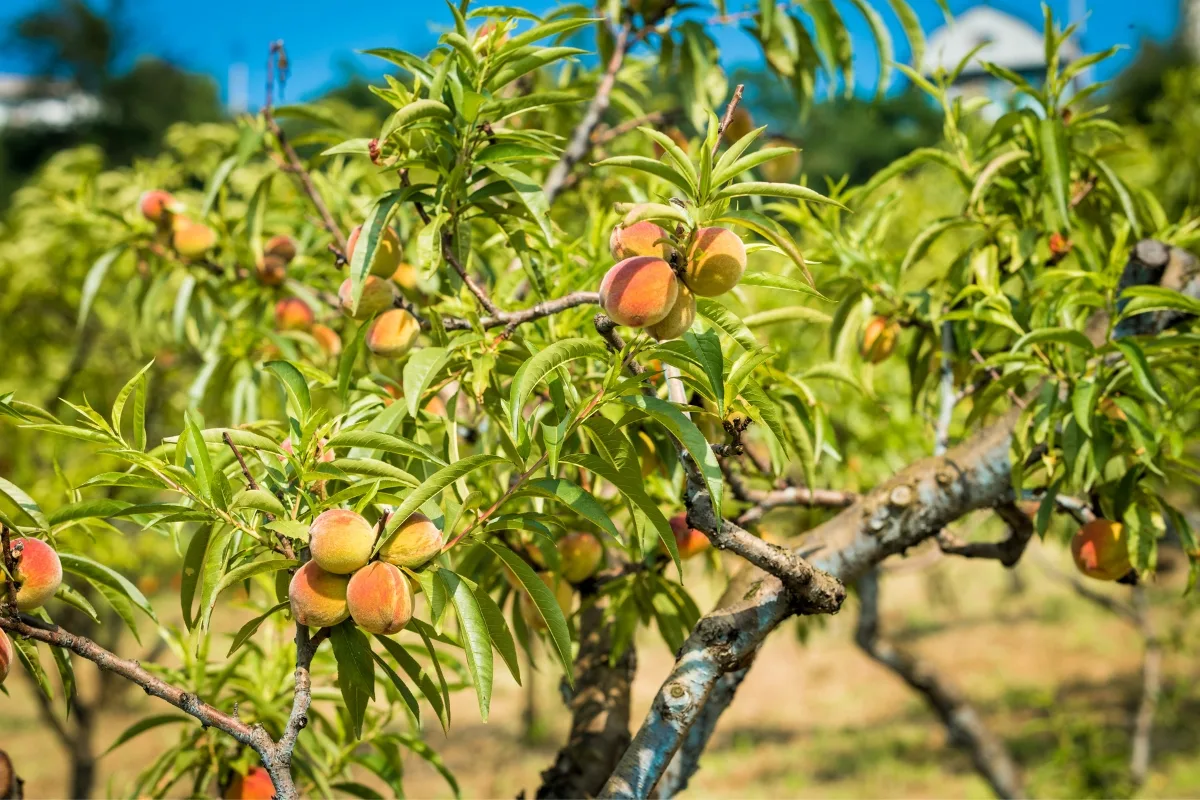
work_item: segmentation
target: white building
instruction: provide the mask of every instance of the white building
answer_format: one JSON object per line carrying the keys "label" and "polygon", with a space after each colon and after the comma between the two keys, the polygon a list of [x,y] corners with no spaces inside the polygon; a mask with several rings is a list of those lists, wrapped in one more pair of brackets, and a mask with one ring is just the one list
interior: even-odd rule
{"label": "white building", "polygon": [[63,128],[83,120],[94,118],[101,112],[100,104],[97,99],[64,82],[41,84],[34,79],[16,75],[0,75],[0,128],[34,128],[38,127]]}

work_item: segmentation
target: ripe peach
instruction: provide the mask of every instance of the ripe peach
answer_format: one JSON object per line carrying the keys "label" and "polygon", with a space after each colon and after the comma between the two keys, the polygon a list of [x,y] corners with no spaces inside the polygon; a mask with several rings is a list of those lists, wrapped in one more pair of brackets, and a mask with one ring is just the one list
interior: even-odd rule
{"label": "ripe peach", "polygon": [[349,574],[365,566],[369,560],[376,536],[375,528],[363,517],[352,510],[335,508],[323,511],[312,523],[309,530],[309,547],[313,559],[323,569],[329,572],[342,575]]}
{"label": "ripe peach", "polygon": [[279,300],[275,305],[274,314],[276,329],[282,331],[307,330],[312,326],[314,319],[313,311],[302,299],[292,297]]}
{"label": "ripe peach", "polygon": [[286,278],[287,262],[283,257],[275,254],[267,254],[255,264],[256,275],[260,283],[267,286],[280,286]]}
{"label": "ripe peach", "polygon": [[368,319],[385,310],[392,307],[395,299],[395,289],[390,282],[369,274],[364,282],[363,289],[356,314],[351,314],[352,289],[351,284],[351,279],[347,278],[341,285],[338,293],[342,311],[353,319],[360,320]]}
{"label": "ripe peach", "polygon": [[289,263],[296,257],[298,250],[297,242],[289,236],[280,234],[272,237],[264,244],[264,254],[268,256],[276,256],[282,259],[285,264]]}
{"label": "ripe peach", "polygon": [[665,317],[658,322],[647,327],[647,332],[658,341],[663,341],[677,338],[689,329],[695,320],[697,306],[695,297],[685,284],[680,281],[678,296],[675,303]]}
{"label": "ripe peach", "polygon": [[55,595],[62,581],[62,567],[59,557],[53,548],[41,540],[29,538],[18,538],[11,541],[11,551],[15,554],[20,553],[14,578],[18,585],[17,598],[18,608],[23,611],[30,611],[38,608]]}
{"label": "ripe peach", "polygon": [[599,567],[603,559],[603,547],[595,535],[587,532],[569,533],[557,542],[562,575],[570,583],[580,583],[593,575]]}
{"label": "ripe peach", "polygon": [[349,617],[347,602],[347,589],[349,578],[344,575],[330,573],[320,567],[316,561],[309,561],[296,571],[289,585],[289,600],[293,618],[300,624],[317,627],[330,627],[338,624]]}
{"label": "ripe peach", "polygon": [[401,288],[407,290],[411,291],[417,288],[418,282],[418,277],[416,268],[412,264],[405,262],[401,262],[392,274],[390,280]]}
{"label": "ripe peach", "polygon": [[[387,227],[379,238],[375,254],[369,269],[369,274],[383,278],[388,278],[396,271],[403,256],[399,239],[393,228]],[[347,259],[351,259],[357,242],[361,234],[362,226],[358,225],[352,230],[347,239]]]}
{"label": "ripe peach", "polygon": [[661,258],[645,256],[624,259],[612,267],[605,275],[599,290],[601,304],[610,318],[619,325],[642,327],[656,323],[666,317],[674,305],[679,293],[679,282],[669,264]]}
{"label": "ripe peach", "polygon": [[[789,182],[795,178],[801,167],[801,155],[798,150],[793,152],[773,159],[759,166],[762,175],[767,181],[780,183]],[[792,143],[785,139],[775,138],[765,142],[764,147],[792,147]]]}
{"label": "ripe peach", "polygon": [[191,258],[195,258],[205,255],[217,242],[216,232],[208,226],[181,216],[177,216],[173,220],[172,246],[180,255]]}
{"label": "ripe peach", "polygon": [[674,534],[679,554],[681,560],[691,558],[708,549],[711,545],[710,541],[704,533],[688,525],[686,512],[682,512],[672,517],[669,522]]}
{"label": "ripe peach", "polygon": [[689,251],[684,280],[694,294],[705,297],[714,297],[729,291],[738,283],[746,267],[747,259],[744,243],[733,231],[719,227],[699,228]]}
{"label": "ripe peach", "polygon": [[727,144],[732,144],[751,132],[755,128],[752,116],[744,106],[738,106],[731,117],[729,123],[723,132],[723,138]]}
{"label": "ripe peach", "polygon": [[258,766],[252,766],[244,777],[241,773],[235,773],[223,796],[227,800],[269,800],[276,796],[276,789],[266,769]]}
{"label": "ripe peach", "polygon": [[140,211],[144,218],[157,224],[161,224],[168,221],[171,215],[181,208],[173,196],[164,190],[155,189],[144,192],[139,198],[138,205]]}
{"label": "ripe peach", "polygon": [[335,358],[340,354],[342,347],[342,343],[340,338],[336,332],[327,326],[320,324],[316,324],[311,328],[311,333],[322,351],[327,357]]}
{"label": "ripe peach", "polygon": [[417,568],[434,558],[442,549],[444,542],[442,533],[429,518],[419,513],[414,513],[399,527],[381,549],[378,555],[382,560],[398,567]]}
{"label": "ripe peach", "polygon": [[4,630],[0,629],[0,685],[3,684],[9,672],[14,656],[13,646]]}
{"label": "ripe peach", "polygon": [[1115,581],[1126,575],[1133,569],[1128,555],[1127,533],[1122,524],[1104,519],[1095,519],[1081,527],[1074,536],[1071,543],[1071,550],[1076,566],[1082,574],[1098,580]]}
{"label": "ripe peach", "polygon": [[350,579],[347,591],[347,601],[351,617],[357,625],[370,633],[388,635],[397,633],[407,625],[413,614],[414,600],[412,590],[405,575],[396,566],[378,561],[369,564],[355,573]]}
{"label": "ripe peach", "polygon": [[[570,616],[572,609],[574,594],[572,586],[568,581],[548,572],[539,572],[538,575],[548,588],[550,588],[564,616]],[[520,608],[522,616],[528,626],[533,630],[544,631],[548,629],[547,625],[531,596],[524,591],[520,598]]]}
{"label": "ripe peach", "polygon": [[610,235],[610,250],[614,259],[620,260],[637,256],[653,256],[666,259],[670,257],[671,249],[669,241],[660,241],[668,238],[668,234],[661,226],[649,221],[640,221],[628,226],[618,225],[614,227]]}
{"label": "ripe peach", "polygon": [[877,364],[887,359],[893,353],[898,337],[898,327],[887,318],[882,316],[874,316],[864,328],[860,349],[860,353],[863,359]]}
{"label": "ripe peach", "polygon": [[420,332],[420,325],[414,316],[404,309],[391,309],[381,314],[372,322],[365,339],[368,349],[376,355],[392,358],[399,357],[408,351],[415,342]]}

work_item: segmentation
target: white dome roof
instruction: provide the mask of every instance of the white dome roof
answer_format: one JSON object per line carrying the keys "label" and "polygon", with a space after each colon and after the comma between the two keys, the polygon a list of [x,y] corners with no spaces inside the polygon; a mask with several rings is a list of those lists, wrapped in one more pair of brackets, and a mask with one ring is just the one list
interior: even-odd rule
{"label": "white dome roof", "polygon": [[[976,47],[986,42],[963,73],[977,73],[981,71],[979,60],[993,62],[1015,71],[1031,69],[1037,70],[1045,67],[1044,38],[1038,30],[1023,20],[987,6],[976,6],[954,18],[950,24],[935,31],[929,38],[921,69],[924,74],[932,73],[938,66],[951,70]],[[1063,45],[1061,53],[1065,61],[1073,60],[1078,52],[1073,42],[1069,41]]]}

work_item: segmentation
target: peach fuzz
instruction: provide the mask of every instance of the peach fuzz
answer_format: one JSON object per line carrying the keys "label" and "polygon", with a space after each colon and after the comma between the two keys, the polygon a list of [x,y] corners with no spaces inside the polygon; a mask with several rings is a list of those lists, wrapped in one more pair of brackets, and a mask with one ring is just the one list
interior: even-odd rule
{"label": "peach fuzz", "polygon": [[1071,540],[1071,552],[1078,570],[1087,577],[1107,581],[1116,581],[1128,574],[1132,569],[1128,551],[1127,533],[1122,524],[1104,519],[1095,519],[1081,527]]}
{"label": "peach fuzz", "polygon": [[314,314],[310,307],[303,301],[298,298],[284,298],[277,302],[274,309],[274,317],[277,330],[284,331],[307,330],[311,328],[314,320]]}
{"label": "peach fuzz", "polygon": [[276,789],[266,768],[255,766],[250,768],[245,776],[236,772],[223,796],[227,800],[269,800],[276,796]]}
{"label": "peach fuzz", "polygon": [[193,221],[185,217],[176,217],[172,224],[172,247],[181,255],[187,257],[199,257],[203,255],[215,246],[217,238],[214,230],[205,224]]}
{"label": "peach fuzz", "polygon": [[677,338],[689,329],[695,320],[697,307],[695,297],[686,284],[680,283],[678,295],[675,303],[665,317],[657,323],[647,326],[647,332],[658,341],[663,341]]}
{"label": "peach fuzz", "polygon": [[29,538],[18,538],[11,541],[11,552],[20,554],[14,578],[18,586],[16,599],[19,610],[28,611],[37,609],[54,596],[62,581],[62,567],[59,557],[53,548],[41,540]]}
{"label": "peach fuzz", "polygon": [[684,274],[684,281],[695,295],[706,297],[714,297],[729,291],[736,286],[746,268],[747,258],[744,242],[732,231],[719,227],[707,227],[698,230],[688,252],[688,261]]}
{"label": "peach fuzz", "polygon": [[707,550],[711,545],[710,541],[704,533],[688,525],[685,511],[670,518],[669,522],[674,535],[681,560],[689,559]]}
{"label": "peach fuzz", "polygon": [[289,599],[292,615],[296,622],[303,625],[317,627],[330,627],[338,624],[348,618],[347,593],[348,577],[324,571],[315,561],[309,561],[296,571],[289,585]]}
{"label": "peach fuzz", "polygon": [[595,535],[587,532],[577,532],[568,534],[558,541],[556,546],[559,554],[562,575],[569,583],[579,583],[592,576],[600,566],[603,559],[603,547]]}
{"label": "peach fuzz", "polygon": [[404,309],[391,309],[381,314],[372,322],[365,339],[368,349],[375,355],[392,358],[399,357],[410,350],[420,334],[420,325],[414,316]]}
{"label": "peach fuzz", "polygon": [[666,239],[668,234],[661,226],[649,221],[640,221],[628,226],[618,225],[612,229],[609,242],[611,253],[614,259],[620,260],[637,256],[654,256],[666,259],[670,257],[671,249],[669,242],[659,240]]}
{"label": "peach fuzz", "polygon": [[338,294],[342,312],[356,320],[364,320],[370,318],[392,306],[395,299],[395,289],[391,283],[370,274],[364,281],[362,295],[356,312],[351,314],[352,296],[352,282],[348,277],[340,286]]}
{"label": "peach fuzz", "polygon": [[[391,227],[386,227],[379,238],[373,260],[369,267],[369,274],[383,278],[388,278],[395,272],[400,264],[403,254],[398,236]],[[358,225],[352,230],[347,239],[347,259],[351,260],[362,231],[362,226]]]}
{"label": "peach fuzz", "polygon": [[434,558],[442,549],[444,542],[442,533],[428,517],[419,513],[414,513],[404,521],[379,551],[380,560],[399,567],[417,568]]}
{"label": "peach fuzz", "polygon": [[312,558],[322,569],[335,574],[346,575],[365,566],[369,560],[376,536],[375,528],[363,517],[352,510],[335,508],[323,511],[312,523],[309,529],[309,547]]}
{"label": "peach fuzz", "polygon": [[604,277],[599,290],[601,304],[610,318],[617,324],[632,327],[642,327],[656,323],[665,318],[676,302],[679,290],[679,282],[669,264],[661,258],[640,256],[623,260],[612,267]]}
{"label": "peach fuzz", "polygon": [[350,579],[347,590],[347,601],[351,617],[358,626],[373,634],[389,635],[397,633],[407,625],[413,614],[414,606],[414,596],[406,576],[396,567],[387,563],[378,561],[369,564],[355,573]]}

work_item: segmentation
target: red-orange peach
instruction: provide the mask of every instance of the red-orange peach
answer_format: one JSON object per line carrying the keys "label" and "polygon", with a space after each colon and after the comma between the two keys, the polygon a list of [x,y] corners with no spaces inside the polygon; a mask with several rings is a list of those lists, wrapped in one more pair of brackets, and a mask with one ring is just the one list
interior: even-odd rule
{"label": "red-orange peach", "polygon": [[665,259],[670,258],[671,248],[668,241],[659,241],[667,239],[668,233],[657,224],[649,221],[640,221],[627,226],[618,224],[611,232],[609,244],[613,258],[620,260],[637,256],[654,256]]}
{"label": "red-orange peach", "polygon": [[372,275],[368,275],[363,284],[363,289],[359,304],[355,313],[351,313],[352,297],[352,286],[351,279],[347,278],[341,285],[339,289],[339,300],[343,313],[357,320],[366,320],[387,309],[392,307],[395,299],[395,288],[390,282]]}
{"label": "red-orange peach", "polygon": [[442,549],[444,542],[442,533],[428,517],[419,513],[414,513],[404,521],[380,550],[379,557],[384,561],[399,567],[418,568],[436,556]]}
{"label": "red-orange peach", "polygon": [[675,303],[665,317],[657,323],[647,326],[647,332],[658,341],[662,341],[678,338],[691,327],[695,319],[697,307],[695,297],[685,284],[680,283],[678,295]]}
{"label": "red-orange peach", "polygon": [[376,561],[357,571],[350,579],[347,591],[347,601],[351,617],[358,626],[373,634],[391,635],[397,633],[406,626],[413,614],[414,598],[407,577],[396,567],[388,563]]}
{"label": "red-orange peach", "polygon": [[877,364],[887,359],[893,352],[897,341],[898,333],[897,326],[889,321],[886,317],[875,316],[864,327],[860,353],[864,360]]}
{"label": "red-orange peach", "polygon": [[[369,267],[369,274],[383,278],[388,278],[396,271],[403,256],[398,236],[392,228],[386,227],[379,238],[373,259]],[[347,239],[347,258],[351,260],[363,227],[359,225],[352,230]]]}
{"label": "red-orange peach", "polygon": [[270,800],[277,795],[275,787],[266,769],[258,766],[252,766],[245,775],[236,772],[223,796],[227,800]]}
{"label": "red-orange peach", "polygon": [[1115,581],[1127,575],[1132,569],[1128,551],[1127,532],[1122,524],[1104,519],[1095,519],[1081,527],[1074,536],[1071,543],[1071,550],[1076,566],[1082,574],[1098,580]]}
{"label": "red-orange peach", "polygon": [[414,316],[404,309],[391,309],[381,314],[372,322],[365,339],[368,349],[373,353],[382,357],[395,358],[407,352],[415,342],[420,332],[420,325]]}
{"label": "red-orange peach", "polygon": [[3,684],[9,672],[14,656],[13,645],[4,631],[0,628],[0,684]]}
{"label": "red-orange peach", "polygon": [[[564,616],[570,616],[572,609],[574,594],[573,589],[569,582],[549,572],[539,572],[538,575],[553,594]],[[549,629],[547,625],[531,596],[526,592],[522,592],[520,602],[520,607],[523,619],[531,629],[542,631]]]}
{"label": "red-orange peach", "polygon": [[217,238],[214,230],[206,225],[178,215],[172,221],[172,245],[179,254],[186,257],[193,258],[202,256],[210,250],[216,243]]}
{"label": "red-orange peach", "polygon": [[340,338],[336,332],[327,326],[321,324],[317,324],[312,327],[311,332],[322,352],[327,356],[332,358],[336,357],[340,354],[342,347],[342,343]]}
{"label": "red-orange peach", "polygon": [[41,540],[30,538],[18,538],[11,541],[11,551],[15,554],[20,553],[14,578],[18,586],[17,603],[19,610],[26,611],[37,609],[54,596],[62,581],[62,567],[59,557],[53,548]]}
{"label": "red-orange peach", "polygon": [[619,325],[642,327],[659,322],[670,312],[678,297],[679,283],[670,265],[662,258],[640,256],[623,260],[612,267],[605,275],[599,290],[601,304],[610,318]]}
{"label": "red-orange peach", "polygon": [[557,547],[562,575],[569,583],[579,583],[592,576],[600,566],[603,558],[603,547],[595,535],[587,532],[569,533],[557,542]]}
{"label": "red-orange peach", "polygon": [[733,231],[719,227],[699,228],[688,252],[688,260],[684,275],[684,281],[694,294],[705,297],[714,297],[729,291],[736,286],[743,274],[748,262],[744,243]]}
{"label": "red-orange peach", "polygon": [[365,566],[370,558],[376,536],[375,528],[364,517],[352,510],[335,508],[323,511],[312,523],[309,529],[309,546],[312,558],[323,569],[332,573],[346,575]]}
{"label": "red-orange peach", "polygon": [[266,254],[256,264],[256,275],[260,283],[267,286],[280,286],[286,278],[287,268],[287,262],[283,257],[275,254]]}
{"label": "red-orange peach", "polygon": [[285,264],[290,262],[296,257],[298,250],[297,243],[289,236],[281,234],[272,237],[264,244],[264,254],[268,256],[276,256],[282,259]]}
{"label": "red-orange peach", "polygon": [[282,331],[307,330],[312,326],[314,319],[313,311],[302,299],[292,297],[279,300],[275,305],[274,314],[276,329]]}
{"label": "red-orange peach", "polygon": [[324,570],[314,561],[309,561],[296,571],[289,585],[289,598],[292,615],[299,624],[316,627],[330,627],[340,623],[349,617],[347,602],[347,587],[349,579],[346,575],[333,574]]}
{"label": "red-orange peach", "polygon": [[179,205],[173,196],[164,190],[147,190],[140,196],[138,204],[139,209],[144,218],[157,224],[165,223],[175,211],[179,209]]}
{"label": "red-orange peach", "polygon": [[681,560],[691,558],[707,550],[710,546],[710,541],[704,533],[688,525],[686,512],[682,512],[669,519]]}
{"label": "red-orange peach", "polygon": [[414,265],[406,262],[400,262],[391,276],[392,282],[403,289],[412,291],[417,288],[418,282],[418,278],[417,271]]}

